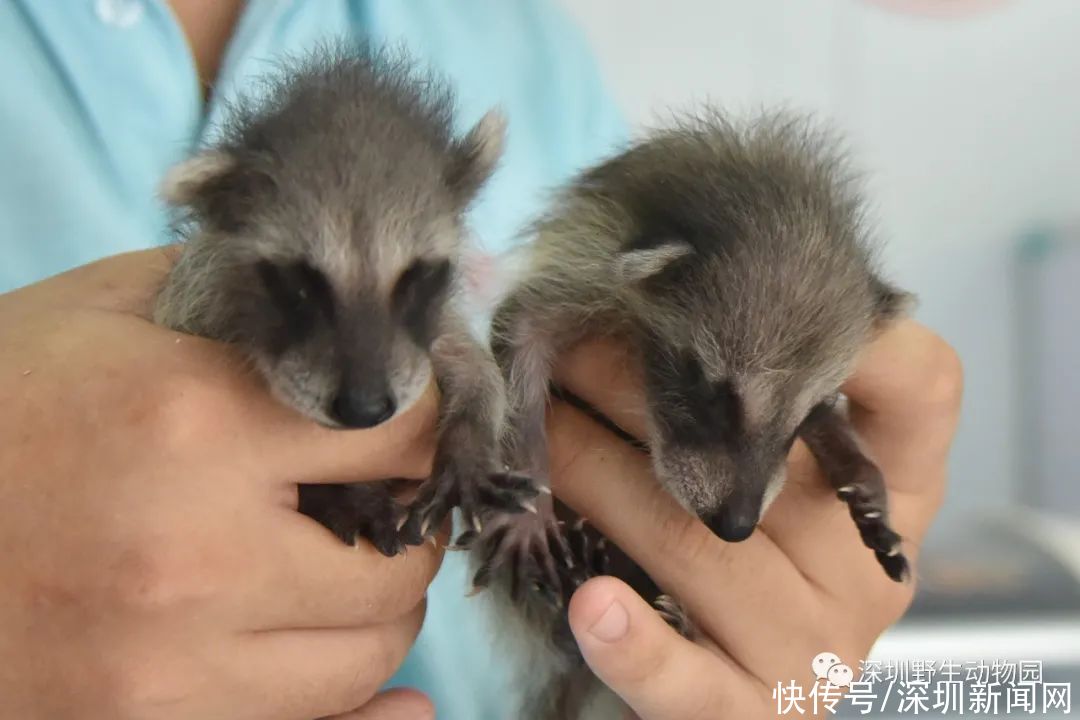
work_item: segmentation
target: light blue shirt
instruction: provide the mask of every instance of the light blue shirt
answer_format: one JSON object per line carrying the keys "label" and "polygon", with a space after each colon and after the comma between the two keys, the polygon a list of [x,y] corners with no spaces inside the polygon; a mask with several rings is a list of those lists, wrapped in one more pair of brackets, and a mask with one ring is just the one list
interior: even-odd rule
{"label": "light blue shirt", "polygon": [[[609,151],[625,137],[624,124],[604,88],[581,32],[548,0],[249,0],[226,53],[212,101],[205,108],[192,57],[180,28],[164,0],[5,0],[0,3],[0,249],[0,293],[109,254],[147,247],[168,240],[166,216],[154,194],[163,172],[197,145],[220,117],[222,102],[270,66],[266,61],[279,53],[304,49],[322,37],[347,33],[405,43],[416,56],[448,74],[458,89],[461,127],[468,127],[493,105],[501,105],[511,124],[505,161],[473,210],[472,225],[488,249],[504,249],[547,199],[547,191]],[[463,598],[467,583],[463,558],[451,553],[430,591],[426,624],[414,649],[392,684],[417,687],[430,694],[444,720],[479,720],[512,716],[501,686],[504,664],[493,657],[491,633],[476,602]]]}

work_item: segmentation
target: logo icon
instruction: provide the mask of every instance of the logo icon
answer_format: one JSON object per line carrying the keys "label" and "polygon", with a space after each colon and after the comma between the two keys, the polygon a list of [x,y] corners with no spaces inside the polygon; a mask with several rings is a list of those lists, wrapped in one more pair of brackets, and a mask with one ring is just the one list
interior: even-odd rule
{"label": "logo icon", "polygon": [[836,654],[828,652],[823,652],[815,656],[811,664],[811,669],[816,678],[820,680],[828,680],[830,669],[834,666],[841,665],[841,659]]}
{"label": "logo icon", "polygon": [[849,686],[855,677],[852,668],[843,663],[837,654],[829,652],[822,652],[815,656],[811,663],[811,671],[818,680],[823,680],[832,685],[841,688]]}
{"label": "logo icon", "polygon": [[853,679],[853,670],[849,666],[842,664],[836,664],[829,669],[826,681],[838,687],[848,687],[851,683]]}

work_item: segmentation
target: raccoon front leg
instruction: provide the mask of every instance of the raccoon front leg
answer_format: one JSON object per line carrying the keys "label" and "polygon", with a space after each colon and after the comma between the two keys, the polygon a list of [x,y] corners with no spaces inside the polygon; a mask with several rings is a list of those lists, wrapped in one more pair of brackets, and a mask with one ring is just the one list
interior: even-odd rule
{"label": "raccoon front leg", "polygon": [[801,427],[799,434],[815,457],[823,473],[841,500],[847,504],[865,545],[874,551],[879,562],[889,577],[897,582],[906,580],[909,575],[909,564],[901,549],[901,537],[889,526],[887,493],[884,479],[879,469],[861,450],[854,429],[845,413],[829,401],[818,405],[812,410]]}
{"label": "raccoon front leg", "polygon": [[556,348],[553,341],[556,334],[532,326],[531,314],[524,311],[517,297],[511,297],[501,306],[494,319],[493,350],[509,391],[509,415],[503,439],[506,461],[511,470],[532,478],[541,494],[537,499],[535,515],[519,515],[495,514],[485,521],[485,528],[474,540],[477,568],[472,582],[477,589],[485,587],[495,575],[505,568],[510,575],[511,594],[516,597],[529,588],[557,599],[562,595],[561,566],[573,562],[571,552],[557,519],[551,494],[546,431],[545,426],[551,370]]}
{"label": "raccoon front leg", "polygon": [[299,490],[299,511],[325,526],[346,544],[355,545],[361,539],[367,540],[380,552],[390,558],[403,550],[399,539],[398,524],[404,515],[404,509],[395,498],[397,491],[410,481],[400,480],[388,480],[347,484],[330,484],[300,485]]}
{"label": "raccoon front leg", "polygon": [[438,442],[432,477],[422,484],[402,526],[402,536],[407,544],[420,544],[441,525],[454,507],[460,508],[464,525],[476,532],[480,532],[482,511],[494,511],[512,515],[535,509],[533,500],[539,492],[529,478],[504,472],[500,460],[499,435],[505,415],[505,393],[503,380],[493,357],[471,334],[465,321],[455,314],[446,319],[443,331],[432,344],[431,355],[434,374],[442,395]]}

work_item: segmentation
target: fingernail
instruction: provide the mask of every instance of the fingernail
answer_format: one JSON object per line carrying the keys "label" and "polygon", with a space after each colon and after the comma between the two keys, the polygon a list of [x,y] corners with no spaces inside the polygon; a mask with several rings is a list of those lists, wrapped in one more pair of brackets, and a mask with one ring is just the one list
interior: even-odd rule
{"label": "fingernail", "polygon": [[587,631],[594,637],[603,642],[610,643],[618,641],[627,634],[629,623],[628,611],[615,599],[598,620]]}

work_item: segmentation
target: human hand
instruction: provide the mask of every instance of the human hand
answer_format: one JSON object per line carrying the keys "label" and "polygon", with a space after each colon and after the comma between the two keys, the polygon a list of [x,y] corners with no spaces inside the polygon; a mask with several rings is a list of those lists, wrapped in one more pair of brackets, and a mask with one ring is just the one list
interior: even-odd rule
{"label": "human hand", "polygon": [[422,624],[425,592],[442,556],[428,544],[390,560],[366,545],[351,550],[312,520],[296,512],[298,482],[352,482],[396,477],[425,478],[431,469],[437,402],[433,388],[412,410],[372,430],[345,432],[324,429],[279,405],[226,346],[158,328],[147,320],[155,290],[170,265],[167,251],[155,250],[112,257],[0,297],[0,589],[0,718],[163,718],[307,720],[346,712],[350,718],[431,717],[430,702],[416,692],[392,691],[365,705],[401,663]]}
{"label": "human hand", "polygon": [[[571,626],[589,667],[644,720],[775,717],[778,709],[771,693],[778,681],[810,680],[810,660],[821,651],[834,652],[855,669],[881,633],[902,616],[913,598],[914,585],[891,582],[862,542],[845,506],[820,475],[812,457],[800,441],[791,452],[787,485],[754,534],[741,544],[726,544],[674,502],[653,479],[647,458],[568,406],[555,405],[549,425],[554,491],[645,569],[665,591],[679,599],[703,635],[695,644],[680,636],[625,584],[613,578],[594,578],[577,590],[568,608]],[[887,480],[892,524],[902,536],[915,575],[920,544],[943,499],[947,455],[958,420],[962,382],[960,364],[953,350],[928,329],[907,320],[887,331],[866,349],[852,378],[843,389],[849,398],[853,424]],[[643,397],[636,370],[624,360],[625,353],[605,343],[590,343],[566,357],[557,381],[638,437],[644,437]]]}

